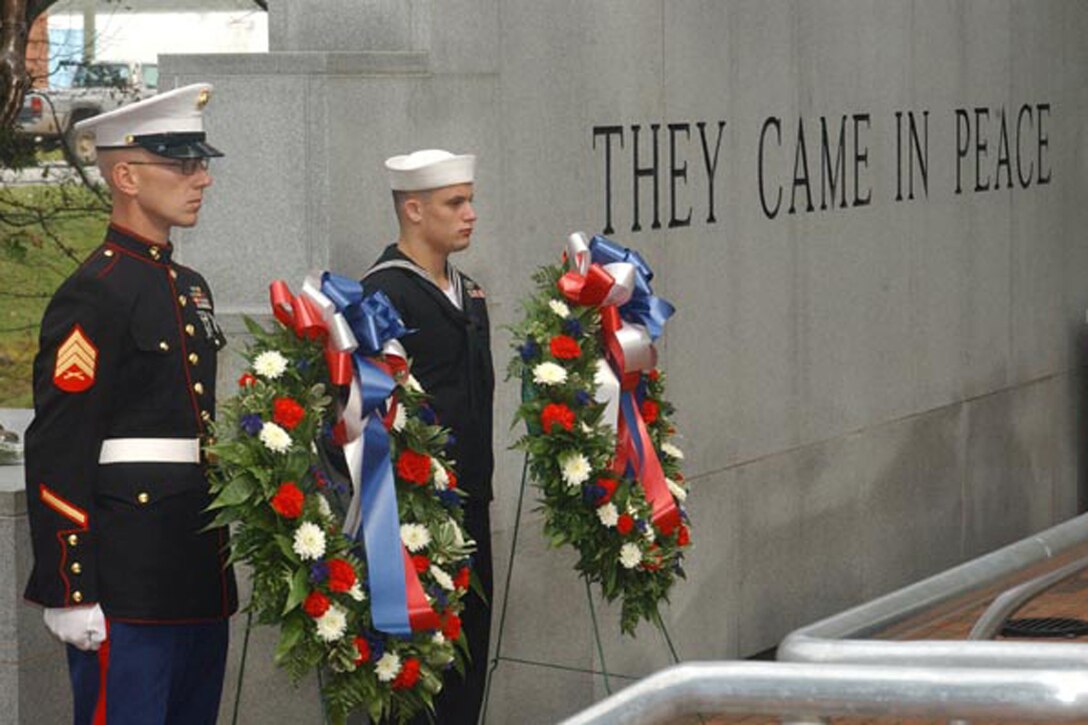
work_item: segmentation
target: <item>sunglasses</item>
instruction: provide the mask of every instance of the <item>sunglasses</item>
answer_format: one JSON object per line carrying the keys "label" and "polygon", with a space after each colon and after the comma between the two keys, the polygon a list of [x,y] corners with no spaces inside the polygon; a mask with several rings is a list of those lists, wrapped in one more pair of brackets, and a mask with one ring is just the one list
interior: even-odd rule
{"label": "sunglasses", "polygon": [[190,158],[169,162],[128,161],[127,163],[134,165],[152,165],[177,167],[183,176],[190,176],[194,174],[199,170],[208,171],[210,160],[207,156],[199,158]]}

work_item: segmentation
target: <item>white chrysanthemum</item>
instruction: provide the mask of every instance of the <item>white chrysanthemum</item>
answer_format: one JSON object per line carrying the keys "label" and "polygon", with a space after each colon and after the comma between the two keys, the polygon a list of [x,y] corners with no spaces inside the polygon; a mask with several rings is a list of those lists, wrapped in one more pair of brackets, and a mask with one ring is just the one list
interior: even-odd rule
{"label": "white chrysanthemum", "polygon": [[439,646],[446,644],[446,639],[441,631],[436,631],[432,637],[432,644]]}
{"label": "white chrysanthemum", "polygon": [[316,620],[316,632],[318,637],[325,642],[333,642],[340,639],[345,634],[347,626],[346,612],[336,604],[332,604],[321,617]]}
{"label": "white chrysanthemum", "polygon": [[669,490],[678,501],[682,502],[686,500],[687,496],[687,490],[675,481],[667,477],[665,480]]}
{"label": "white chrysanthemum", "polygon": [[268,379],[277,379],[286,371],[288,362],[282,354],[277,351],[266,351],[259,354],[255,359],[253,363],[253,367],[256,373],[261,376]]}
{"label": "white chrysanthemum", "polygon": [[621,548],[619,556],[619,561],[624,568],[631,569],[635,568],[642,561],[642,553],[637,544],[631,543],[626,543]]}
{"label": "white chrysanthemum", "polygon": [[358,602],[363,602],[366,598],[365,592],[362,589],[361,584],[357,581],[346,593],[354,600]]}
{"label": "white chrysanthemum", "polygon": [[293,540],[293,550],[304,560],[316,560],[324,555],[326,547],[326,539],[325,534],[321,528],[312,522],[304,522],[296,529]]}
{"label": "white chrysanthemum", "polygon": [[565,483],[570,487],[577,487],[589,479],[592,469],[589,461],[582,453],[575,451],[560,455],[559,462],[562,477]]}
{"label": "white chrysanthemum", "polygon": [[316,497],[320,515],[326,519],[332,519],[332,511],[329,503],[325,496],[318,494]]}
{"label": "white chrysanthemum", "polygon": [[400,533],[402,541],[409,551],[413,553],[419,551],[428,545],[431,541],[431,536],[426,526],[419,524],[402,524],[400,528]]}
{"label": "white chrysanthemum", "polygon": [[402,431],[407,421],[407,414],[404,405],[398,405],[395,412],[392,427],[393,430],[398,432]]}
{"label": "white chrysanthemum", "polygon": [[262,426],[259,434],[259,438],[266,448],[277,453],[282,453],[288,450],[292,442],[290,436],[283,428],[276,424],[271,422],[265,422]]}
{"label": "white chrysanthemum", "polygon": [[430,574],[441,587],[448,591],[453,591],[455,587],[453,580],[444,570],[435,565],[431,565],[430,570]]}
{"label": "white chrysanthemum", "polygon": [[424,389],[418,381],[413,375],[409,374],[409,375],[405,383],[405,387],[416,392],[423,393]]}
{"label": "white chrysanthemum", "polygon": [[549,301],[549,306],[552,311],[560,317],[565,318],[569,316],[570,310],[567,304],[560,300],[553,299]]}
{"label": "white chrysanthemum", "polygon": [[535,383],[543,385],[559,385],[565,383],[567,379],[567,371],[561,366],[552,362],[544,362],[535,366],[533,370],[533,378]]}
{"label": "white chrysanthemum", "polygon": [[438,490],[445,490],[448,488],[449,480],[448,474],[444,467],[434,459],[432,459],[432,464],[433,478],[435,486]]}
{"label": "white chrysanthemum", "polygon": [[599,519],[604,526],[609,527],[613,527],[617,525],[619,514],[617,508],[613,503],[610,502],[602,506],[598,507],[596,512]]}
{"label": "white chrysanthemum", "polygon": [[385,652],[375,665],[375,672],[379,680],[383,682],[389,682],[395,679],[401,668],[401,662],[399,656],[392,652]]}
{"label": "white chrysanthemum", "polygon": [[675,459],[681,460],[684,459],[684,455],[681,449],[668,442],[666,442],[661,444],[660,448],[661,452]]}

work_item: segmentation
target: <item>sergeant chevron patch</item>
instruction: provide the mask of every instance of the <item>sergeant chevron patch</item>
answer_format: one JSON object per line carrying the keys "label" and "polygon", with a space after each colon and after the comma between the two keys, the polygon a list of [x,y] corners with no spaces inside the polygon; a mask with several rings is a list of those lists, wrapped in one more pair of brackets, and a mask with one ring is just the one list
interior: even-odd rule
{"label": "sergeant chevron patch", "polygon": [[58,348],[54,372],[54,384],[60,389],[71,393],[82,392],[94,385],[97,356],[97,349],[85,334],[81,327],[77,324]]}
{"label": "sergeant chevron patch", "polygon": [[80,526],[86,528],[88,519],[87,513],[82,509],[72,504],[55,493],[43,484],[40,484],[40,495],[42,502],[58,513]]}

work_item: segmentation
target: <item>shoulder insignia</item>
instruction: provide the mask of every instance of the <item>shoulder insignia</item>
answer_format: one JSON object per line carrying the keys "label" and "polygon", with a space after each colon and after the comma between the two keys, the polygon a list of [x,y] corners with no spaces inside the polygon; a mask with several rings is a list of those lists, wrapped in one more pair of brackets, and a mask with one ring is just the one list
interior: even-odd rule
{"label": "shoulder insignia", "polygon": [[77,323],[58,348],[53,379],[56,386],[62,390],[72,393],[83,392],[94,384],[97,356],[97,349]]}

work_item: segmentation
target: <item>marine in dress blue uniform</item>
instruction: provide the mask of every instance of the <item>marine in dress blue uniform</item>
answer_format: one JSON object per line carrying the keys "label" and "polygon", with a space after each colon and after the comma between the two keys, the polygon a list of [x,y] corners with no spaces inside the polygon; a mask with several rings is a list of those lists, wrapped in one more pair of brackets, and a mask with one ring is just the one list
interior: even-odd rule
{"label": "marine in dress blue uniform", "polygon": [[224,528],[206,531],[210,498],[201,447],[215,414],[216,356],[226,342],[215,318],[211,290],[201,274],[174,261],[169,228],[195,224],[204,192],[211,182],[206,160],[222,155],[205,141],[201,116],[212,89],[206,84],[194,84],[92,119],[86,124],[96,132],[100,168],[110,186],[115,208],[104,241],[55,293],[42,320],[39,351],[34,364],[35,417],[26,435],[26,479],[34,561],[25,597],[45,607],[46,625],[67,644],[76,723],[197,725],[216,722],[227,649],[227,618],[238,608],[234,575],[226,563],[228,534]]}
{"label": "marine in dress blue uniform", "polygon": [[490,519],[493,468],[492,429],[494,379],[485,292],[481,286],[450,264],[449,255],[468,247],[476,216],[472,205],[475,157],[438,150],[427,150],[387,159],[386,166],[402,232],[396,244],[389,245],[362,280],[366,290],[381,289],[395,305],[407,327],[417,331],[400,339],[412,361],[412,372],[429,395],[440,424],[450,429],[454,438],[449,450],[460,487],[470,495],[464,506],[466,532],[477,543],[472,565],[486,599],[471,590],[466,599],[461,623],[472,656],[463,681],[451,673],[435,703],[438,724],[471,725],[478,720],[485,685],[490,631],[490,604],[493,588]]}

